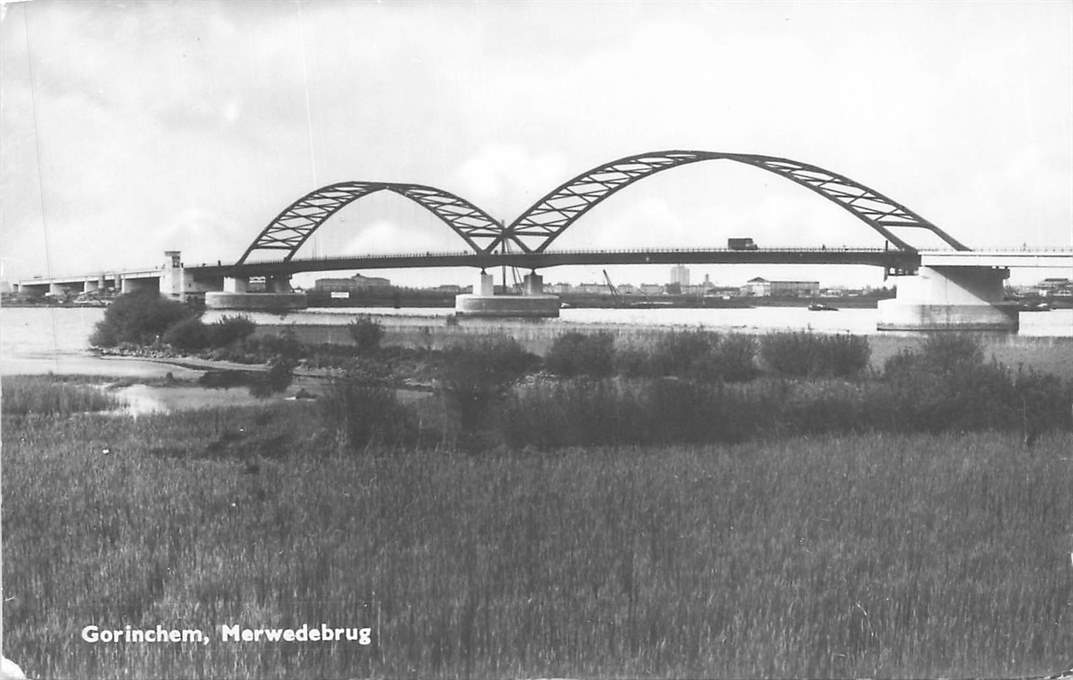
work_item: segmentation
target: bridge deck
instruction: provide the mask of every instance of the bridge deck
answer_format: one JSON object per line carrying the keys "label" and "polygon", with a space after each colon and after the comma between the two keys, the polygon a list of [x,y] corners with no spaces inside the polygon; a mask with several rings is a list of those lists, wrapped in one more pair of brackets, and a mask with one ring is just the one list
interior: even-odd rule
{"label": "bridge deck", "polygon": [[[718,248],[690,249],[565,250],[537,253],[477,253],[470,251],[434,252],[293,259],[289,261],[251,262],[240,264],[202,264],[185,267],[188,272],[201,277],[270,275],[322,271],[457,267],[492,268],[502,266],[537,269],[571,265],[706,264],[863,265],[910,270],[920,266],[947,266],[1073,268],[1073,248],[1044,250],[1003,250],[981,251],[926,250],[917,252],[876,248],[765,248],[753,250]],[[52,284],[75,284],[100,278],[101,272],[87,274],[32,278],[17,282],[20,286],[31,287]],[[160,277],[163,267],[106,271],[105,276],[137,279]]]}
{"label": "bridge deck", "polygon": [[716,249],[685,249],[581,250],[522,253],[428,252],[420,253],[296,259],[288,261],[245,263],[238,265],[205,265],[187,268],[205,275],[237,275],[287,274],[316,271],[434,267],[473,267],[488,268],[502,266],[537,269],[557,266],[578,265],[699,264],[793,264],[816,265],[857,265],[913,267],[919,263],[919,257],[914,253],[896,250],[849,248],[774,249],[740,250],[720,248]]}

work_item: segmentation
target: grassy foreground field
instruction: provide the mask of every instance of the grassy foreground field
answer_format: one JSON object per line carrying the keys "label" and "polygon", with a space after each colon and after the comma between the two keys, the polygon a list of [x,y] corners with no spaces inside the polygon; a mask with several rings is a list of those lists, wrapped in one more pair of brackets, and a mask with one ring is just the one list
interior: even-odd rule
{"label": "grassy foreground field", "polygon": [[[1027,451],[1013,434],[821,437],[692,447],[613,448],[546,452],[498,450],[473,457],[446,451],[387,452],[341,457],[321,453],[312,406],[146,416],[4,417],[5,653],[36,678],[559,677],[1021,676],[1056,672],[1073,664],[1071,453],[1073,434],[1052,431]],[[372,627],[374,643],[222,643],[219,626],[318,626]],[[90,623],[106,628],[197,628],[207,632],[210,643],[88,644],[78,634]],[[219,445],[240,425],[270,445],[254,450]]]}

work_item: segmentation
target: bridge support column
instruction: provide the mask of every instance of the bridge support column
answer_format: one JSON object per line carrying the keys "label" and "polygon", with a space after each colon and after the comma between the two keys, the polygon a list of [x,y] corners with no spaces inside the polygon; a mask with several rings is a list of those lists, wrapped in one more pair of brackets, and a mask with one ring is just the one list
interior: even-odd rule
{"label": "bridge support column", "polygon": [[543,286],[543,277],[533,272],[524,276],[524,291],[525,295],[543,295],[544,291]]}
{"label": "bridge support column", "polygon": [[899,278],[895,299],[879,301],[877,330],[908,330],[921,331],[944,330],[989,330],[1016,331],[1018,327],[1018,313],[1016,305],[1003,302],[1004,282],[1008,275],[1008,269],[971,266],[927,267],[921,265],[916,275]]}
{"label": "bridge support column", "polygon": [[188,284],[190,277],[186,274],[184,265],[181,263],[181,251],[165,251],[166,261],[159,280],[159,291],[162,296],[181,301],[185,301]]}
{"label": "bridge support column", "polygon": [[285,274],[275,274],[266,278],[266,292],[277,293],[291,293],[293,289],[290,284],[290,276]]}
{"label": "bridge support column", "polygon": [[246,293],[248,288],[249,282],[248,277],[231,277],[225,276],[223,282],[223,291],[227,293]]}
{"label": "bridge support column", "polygon": [[100,279],[86,279],[83,285],[84,292],[94,292],[98,291],[101,287],[100,283]]}
{"label": "bridge support column", "polygon": [[481,271],[473,287],[473,295],[490,296],[494,295],[494,276],[482,270]]}

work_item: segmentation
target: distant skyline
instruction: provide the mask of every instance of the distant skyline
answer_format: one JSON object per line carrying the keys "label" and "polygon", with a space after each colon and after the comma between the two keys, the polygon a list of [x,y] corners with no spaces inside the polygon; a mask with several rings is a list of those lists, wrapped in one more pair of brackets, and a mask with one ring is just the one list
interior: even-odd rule
{"label": "distant skyline", "polygon": [[[37,2],[4,4],[0,33],[0,258],[7,279],[156,264],[168,249],[179,249],[188,263],[235,260],[266,223],[293,200],[320,186],[343,180],[405,181],[434,185],[464,197],[507,222],[551,189],[584,170],[624,155],[673,148],[769,154],[808,162],[851,177],[910,207],[973,248],[1073,246],[1073,2],[903,2],[899,3],[533,2]],[[629,187],[588,213],[553,245],[558,248],[709,247],[743,235],[770,246],[883,245],[877,235],[846,212],[801,187],[761,171],[720,161],[669,170]],[[398,197],[375,195],[340,211],[299,254],[460,250],[466,245],[425,210]],[[694,279],[735,283],[756,276],[881,286],[878,268],[691,267]],[[474,273],[465,269],[388,273],[402,284],[470,283]],[[667,277],[665,267],[608,267],[614,280],[655,282]],[[546,281],[601,281],[601,267],[542,269]],[[1050,270],[1014,270],[1014,283],[1056,275]]]}

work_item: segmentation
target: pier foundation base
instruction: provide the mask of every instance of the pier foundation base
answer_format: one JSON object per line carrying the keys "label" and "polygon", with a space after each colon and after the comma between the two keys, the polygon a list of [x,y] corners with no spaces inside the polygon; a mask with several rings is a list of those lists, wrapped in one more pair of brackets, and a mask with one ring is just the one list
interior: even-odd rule
{"label": "pier foundation base", "polygon": [[1008,270],[984,267],[920,267],[916,275],[899,278],[896,298],[878,302],[877,330],[906,330],[921,331],[952,330],[956,331],[983,330],[1016,331],[1019,323],[1017,305],[1003,301],[1003,282],[1008,276]]}

